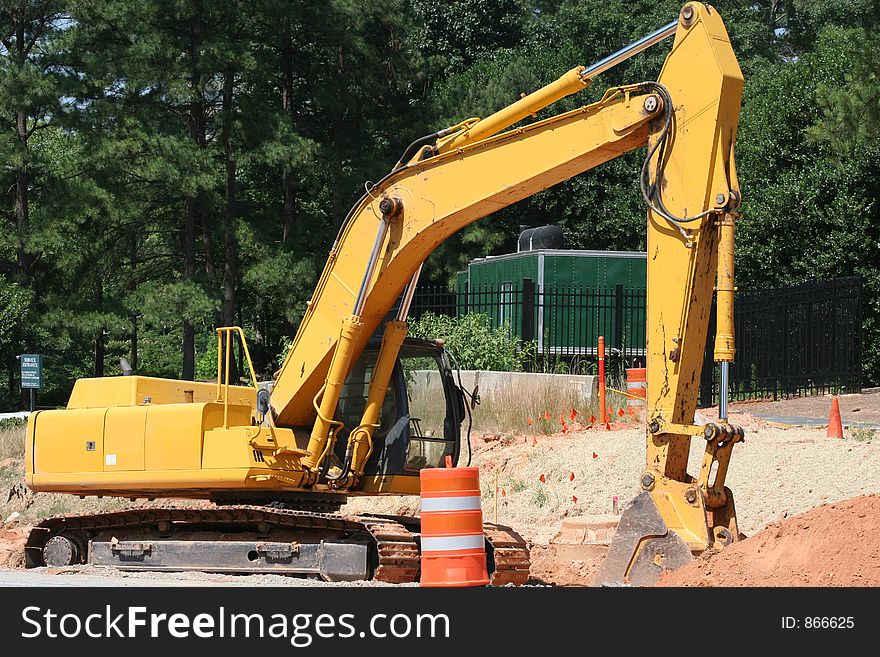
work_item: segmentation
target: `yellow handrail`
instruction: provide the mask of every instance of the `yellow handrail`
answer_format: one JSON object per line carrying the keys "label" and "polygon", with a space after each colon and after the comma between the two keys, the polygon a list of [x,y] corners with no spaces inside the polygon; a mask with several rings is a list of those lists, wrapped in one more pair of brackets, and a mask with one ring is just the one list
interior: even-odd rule
{"label": "yellow handrail", "polygon": [[[237,326],[221,327],[216,329],[218,336],[217,363],[217,402],[223,401],[224,407],[224,428],[228,428],[229,379],[230,373],[231,346],[233,333],[237,333],[243,348],[253,386],[257,387],[257,379],[243,329]],[[225,352],[225,368],[224,365],[224,350]]]}

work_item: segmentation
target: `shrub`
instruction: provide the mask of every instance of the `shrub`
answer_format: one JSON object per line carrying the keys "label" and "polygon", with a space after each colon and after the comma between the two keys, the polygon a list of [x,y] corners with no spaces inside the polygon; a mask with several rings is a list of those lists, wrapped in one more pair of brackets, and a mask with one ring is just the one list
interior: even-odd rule
{"label": "shrub", "polygon": [[19,417],[13,417],[0,420],[0,431],[13,430],[27,425],[27,419]]}
{"label": "shrub", "polygon": [[518,371],[522,369],[522,344],[520,339],[512,335],[509,325],[493,326],[491,318],[485,314],[469,314],[458,317],[451,317],[427,312],[417,320],[411,322],[409,334],[415,337],[431,339],[442,338],[446,343],[446,348],[457,358],[462,369],[505,371]]}
{"label": "shrub", "polygon": [[[0,427],[0,460],[11,458],[19,458],[23,457],[25,449],[25,444],[26,430],[24,426],[9,426]],[[0,499],[0,504],[4,501]],[[2,523],[2,518],[0,518],[0,523]]]}
{"label": "shrub", "polygon": [[862,427],[851,427],[849,433],[851,439],[862,442],[867,441],[873,441],[876,437],[876,432],[874,429]]}

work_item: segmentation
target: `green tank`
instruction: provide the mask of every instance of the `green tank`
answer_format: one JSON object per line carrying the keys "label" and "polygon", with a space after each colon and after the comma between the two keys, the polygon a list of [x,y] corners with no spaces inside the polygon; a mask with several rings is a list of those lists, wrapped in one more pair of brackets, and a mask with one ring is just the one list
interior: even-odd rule
{"label": "green tank", "polygon": [[539,353],[577,356],[595,354],[598,335],[604,335],[608,349],[621,351],[632,362],[644,356],[645,332],[646,252],[537,249],[476,259],[470,262],[467,270],[457,273],[458,312],[480,312],[490,315],[497,324],[509,324],[513,334],[525,340],[535,340]]}

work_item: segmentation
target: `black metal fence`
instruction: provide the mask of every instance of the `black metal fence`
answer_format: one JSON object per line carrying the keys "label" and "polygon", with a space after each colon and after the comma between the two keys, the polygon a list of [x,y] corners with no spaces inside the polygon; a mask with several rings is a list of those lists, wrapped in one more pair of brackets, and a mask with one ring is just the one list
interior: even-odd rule
{"label": "black metal fence", "polygon": [[532,279],[524,279],[516,283],[477,286],[456,291],[433,287],[418,288],[409,314],[417,319],[426,311],[453,316],[471,313],[487,314],[495,325],[509,325],[513,335],[534,345],[535,361],[527,366],[543,367],[548,360],[565,360],[573,371],[585,371],[595,360],[599,335],[605,337],[610,369],[620,364],[630,366],[644,362],[645,346],[645,289],[627,289],[621,284],[608,289],[579,287],[567,288],[548,288],[540,292]]}
{"label": "black metal fence", "polygon": [[[863,282],[861,278],[853,277],[823,281],[814,281],[787,288],[737,293],[735,300],[736,357],[730,372],[730,399],[769,398],[775,399],[833,392],[860,392],[862,383],[862,342]],[[701,405],[708,406],[717,402],[718,367],[712,362],[714,325],[710,325],[701,383]]]}
{"label": "black metal fence", "polygon": [[[793,287],[737,293],[735,300],[736,359],[730,370],[731,399],[780,398],[837,391],[858,392],[862,383],[862,327],[863,281],[858,277],[804,283]],[[593,372],[599,335],[605,336],[610,372],[622,373],[621,368],[644,365],[646,344],[645,289],[627,289],[620,285],[607,289],[585,288],[549,288],[539,291],[534,281],[525,278],[519,282],[452,290],[435,287],[419,287],[414,297],[410,315],[417,318],[426,311],[453,316],[474,313],[488,314],[496,325],[509,325],[513,334],[536,345],[536,360],[530,366],[542,368],[549,360],[567,360],[571,371]],[[718,369],[713,362],[714,326],[715,313],[713,308],[701,381],[700,405],[708,406],[717,402]]]}

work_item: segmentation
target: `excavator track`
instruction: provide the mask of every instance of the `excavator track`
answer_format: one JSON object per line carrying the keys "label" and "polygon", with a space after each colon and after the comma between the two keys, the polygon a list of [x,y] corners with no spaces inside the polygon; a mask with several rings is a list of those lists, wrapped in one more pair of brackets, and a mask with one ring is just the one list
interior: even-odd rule
{"label": "excavator track", "polygon": [[491,549],[487,554],[490,561],[490,585],[495,586],[515,585],[520,586],[526,584],[529,578],[530,566],[530,555],[527,543],[519,534],[509,527],[485,523],[484,532]]}
{"label": "excavator track", "polygon": [[[487,562],[491,586],[513,585],[517,586],[526,585],[530,576],[530,550],[527,541],[509,526],[484,523],[483,527],[487,545]],[[419,519],[411,516],[377,516],[366,517],[392,522],[399,526],[404,526],[409,532],[416,534],[419,530]]]}
{"label": "excavator track", "polygon": [[390,583],[411,583],[417,581],[420,572],[419,549],[416,540],[418,536],[399,523],[389,518],[385,518],[364,516],[359,519],[375,541],[378,555],[378,565],[374,571],[374,580]]}
{"label": "excavator track", "polygon": [[[58,516],[45,519],[32,529],[25,546],[26,567],[74,565],[93,561],[88,553],[91,542],[102,537],[118,559],[120,553],[135,561],[131,564],[113,562],[117,567],[144,570],[203,570],[219,572],[261,572],[220,567],[192,568],[161,565],[155,568],[142,565],[136,559],[162,543],[151,538],[161,534],[162,539],[176,541],[176,537],[188,538],[195,528],[226,535],[231,531],[249,530],[266,542],[273,532],[305,531],[320,534],[325,533],[352,540],[369,536],[370,552],[367,579],[388,583],[401,584],[417,582],[420,572],[418,519],[413,517],[325,514],[290,509],[245,505],[224,505],[218,508],[168,507],[146,507],[105,513]],[[523,584],[528,580],[529,554],[525,541],[510,528],[487,524],[485,528],[492,585]],[[142,534],[133,541],[117,540],[115,534],[137,533]],[[273,544],[264,549],[276,549],[283,544]]]}
{"label": "excavator track", "polygon": [[[369,535],[372,548],[369,560],[371,568],[365,575],[379,581],[402,583],[416,581],[418,576],[419,554],[415,536],[400,525],[389,521],[334,514],[323,514],[287,509],[245,505],[225,505],[219,508],[168,507],[129,509],[115,512],[61,516],[45,519],[33,528],[25,546],[26,566],[31,567],[44,565],[54,557],[56,562],[48,565],[67,565],[89,561],[87,554],[90,541],[100,536],[141,532],[150,536],[116,544],[131,560],[136,549],[147,552],[161,543],[150,538],[158,533],[165,540],[173,540],[178,536],[188,537],[194,528],[228,536],[231,531],[251,530],[272,551],[282,544],[268,544],[272,533],[305,531],[320,536],[326,533],[346,540]],[[121,562],[117,567],[148,570],[152,569],[134,562],[127,564]],[[200,569],[162,565],[154,569],[169,570],[195,570]],[[220,572],[249,572],[231,566],[215,568]],[[285,572],[278,568],[266,572]],[[278,554],[272,554],[274,561],[278,562]]]}

